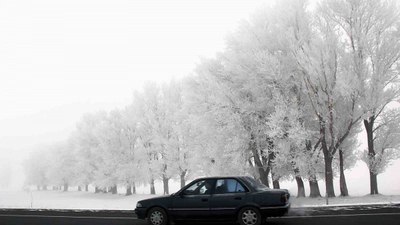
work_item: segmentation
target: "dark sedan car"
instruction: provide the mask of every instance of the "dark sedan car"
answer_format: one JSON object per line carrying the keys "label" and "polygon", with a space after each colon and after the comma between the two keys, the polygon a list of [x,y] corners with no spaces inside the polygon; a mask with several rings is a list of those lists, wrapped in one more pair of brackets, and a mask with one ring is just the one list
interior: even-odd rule
{"label": "dark sedan car", "polygon": [[135,211],[139,219],[147,219],[149,225],[166,225],[169,221],[190,220],[227,220],[236,221],[243,225],[258,225],[263,223],[267,217],[284,215],[288,210],[290,206],[289,199],[289,192],[284,189],[270,189],[252,178],[244,177],[217,177],[203,178],[195,180],[181,189],[177,193],[167,196],[143,200],[138,202]]}

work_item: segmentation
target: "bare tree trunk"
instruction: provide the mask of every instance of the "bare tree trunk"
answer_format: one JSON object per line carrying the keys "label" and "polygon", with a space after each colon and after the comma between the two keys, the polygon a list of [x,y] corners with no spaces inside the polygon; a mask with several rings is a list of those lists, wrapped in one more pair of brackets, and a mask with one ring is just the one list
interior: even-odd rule
{"label": "bare tree trunk", "polygon": [[298,189],[297,193],[297,197],[305,197],[305,192],[304,183],[302,179],[298,174],[295,178],[297,185]]}
{"label": "bare tree trunk", "polygon": [[333,181],[333,173],[332,166],[333,156],[329,153],[327,149],[326,149],[324,150],[323,151],[324,155],[325,169],[325,175],[326,189],[326,193],[328,197],[335,197]]}
{"label": "bare tree trunk", "polygon": [[276,189],[280,189],[280,186],[279,179],[275,179],[277,180],[273,180],[273,188]]}
{"label": "bare tree trunk", "polygon": [[169,178],[164,175],[163,176],[163,183],[164,195],[168,195],[169,193]]}
{"label": "bare tree trunk", "polygon": [[95,186],[95,193],[100,193],[101,191],[99,187],[97,186]]}
{"label": "bare tree trunk", "polygon": [[90,185],[86,184],[85,187],[85,191],[88,192],[89,191],[89,187],[88,186]]}
{"label": "bare tree trunk", "polygon": [[154,179],[152,178],[150,182],[150,192],[151,194],[155,194],[156,193],[155,190]]}
{"label": "bare tree trunk", "polygon": [[81,185],[80,187],[78,184],[78,191],[82,191]]}
{"label": "bare tree trunk", "polygon": [[136,194],[136,186],[135,182],[132,182],[132,194]]}
{"label": "bare tree trunk", "polygon": [[[375,156],[376,154],[374,148],[373,129],[375,118],[371,116],[368,120],[364,120],[364,126],[367,134],[368,148],[368,158],[374,160],[375,160]],[[379,194],[378,189],[377,175],[378,174],[374,173],[374,169],[369,165],[368,164],[370,176],[370,194],[373,195]]]}
{"label": "bare tree trunk", "polygon": [[346,182],[344,171],[344,165],[343,150],[341,149],[339,149],[339,155],[340,167],[339,165],[340,171],[340,188],[341,196],[347,196],[349,195]]}
{"label": "bare tree trunk", "polygon": [[258,171],[260,180],[262,183],[268,187],[270,186],[269,183],[269,170],[265,170],[259,155],[256,150],[252,152],[254,156],[255,165]]}
{"label": "bare tree trunk", "polygon": [[280,189],[279,177],[277,177],[273,171],[272,166],[271,169],[271,173],[272,179],[273,189]]}
{"label": "bare tree trunk", "polygon": [[[270,188],[269,184],[269,180],[268,176],[269,176],[270,169],[268,166],[268,164],[264,166],[262,159],[263,157],[258,153],[256,144],[254,140],[254,136],[252,135],[251,134],[251,138],[248,148],[249,146],[249,150],[252,152],[255,165],[256,168],[259,174],[260,181],[265,185]],[[268,168],[263,168],[266,167]]]}
{"label": "bare tree trunk", "polygon": [[118,193],[117,189],[117,185],[112,186],[110,189],[112,190],[110,190],[112,194],[117,194]]}
{"label": "bare tree trunk", "polygon": [[180,187],[183,188],[184,187],[186,182],[185,178],[187,171],[188,170],[185,170],[181,172],[180,177]]}
{"label": "bare tree trunk", "polygon": [[310,197],[313,198],[321,197],[320,191],[319,188],[318,182],[315,175],[312,175],[309,180],[310,192]]}
{"label": "bare tree trunk", "polygon": [[304,183],[300,175],[300,171],[298,167],[294,167],[294,171],[295,177],[296,182],[298,191],[297,192],[297,197],[305,197],[305,192]]}
{"label": "bare tree trunk", "polygon": [[66,192],[67,192],[69,188],[68,183],[65,183],[63,187],[63,191]]}
{"label": "bare tree trunk", "polygon": [[124,195],[128,196],[132,195],[132,188],[129,184],[126,188],[126,194]]}
{"label": "bare tree trunk", "polygon": [[375,195],[379,194],[378,190],[377,179],[377,174],[375,174],[372,172],[370,172],[370,183],[371,195]]}

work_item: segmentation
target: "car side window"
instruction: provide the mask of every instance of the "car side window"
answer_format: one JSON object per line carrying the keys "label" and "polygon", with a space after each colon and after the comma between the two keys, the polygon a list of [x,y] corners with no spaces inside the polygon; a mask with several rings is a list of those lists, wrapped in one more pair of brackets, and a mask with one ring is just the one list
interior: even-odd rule
{"label": "car side window", "polygon": [[246,192],[246,189],[235,179],[218,179],[216,183],[215,194],[233,193],[237,193]]}
{"label": "car side window", "polygon": [[206,180],[202,180],[195,183],[184,190],[183,193],[185,195],[202,195],[211,194],[211,192],[212,186],[211,181]]}

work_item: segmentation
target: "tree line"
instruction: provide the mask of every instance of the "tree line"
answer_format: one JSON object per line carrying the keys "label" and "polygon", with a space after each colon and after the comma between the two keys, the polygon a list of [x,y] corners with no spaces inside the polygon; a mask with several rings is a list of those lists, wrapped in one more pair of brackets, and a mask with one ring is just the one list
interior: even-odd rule
{"label": "tree line", "polygon": [[[283,0],[257,11],[226,38],[226,47],[213,58],[202,60],[191,74],[181,79],[162,84],[149,82],[134,94],[132,103],[122,109],[87,114],[78,122],[75,130],[66,141],[33,153],[26,163],[27,184],[42,186],[52,185],[63,186],[66,191],[69,185],[78,185],[87,188],[89,184],[96,186],[96,193],[108,188],[116,194],[117,184],[126,187],[128,195],[134,193],[136,185],[149,183],[150,193],[155,194],[154,181],[162,181],[164,194],[169,194],[169,180],[178,178],[183,187],[188,179],[198,176],[247,174],[255,177],[268,186],[280,189],[280,181],[291,180],[296,182],[299,196],[306,196],[304,183],[309,182],[311,198],[321,196],[318,181],[325,180],[325,191],[328,197],[335,197],[334,178],[339,176],[341,197],[349,195],[344,171],[354,165],[356,161],[363,160],[369,168],[370,194],[379,194],[377,174],[383,173],[387,165],[399,156],[400,138],[400,112],[397,104],[400,94],[399,82],[400,34],[400,10],[396,1],[382,0],[322,0],[315,7],[302,0]],[[361,131],[366,134],[367,149],[358,152]]]}

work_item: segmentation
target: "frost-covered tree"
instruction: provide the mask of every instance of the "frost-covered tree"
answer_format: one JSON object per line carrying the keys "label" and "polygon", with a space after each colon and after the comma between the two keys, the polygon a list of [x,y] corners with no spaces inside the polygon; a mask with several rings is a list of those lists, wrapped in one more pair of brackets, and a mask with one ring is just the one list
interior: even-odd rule
{"label": "frost-covered tree", "polygon": [[232,110],[224,97],[223,93],[225,87],[215,82],[208,72],[208,68],[214,62],[208,61],[204,61],[197,70],[197,75],[189,77],[184,81],[185,110],[189,115],[188,121],[190,121],[190,134],[188,143],[192,153],[190,162],[192,163],[193,176],[210,175],[222,175],[243,174],[248,162],[249,156],[243,149],[247,149],[248,143],[248,138],[242,124],[239,116]]}
{"label": "frost-covered tree", "polygon": [[165,115],[165,125],[169,127],[167,137],[164,144],[170,157],[169,164],[172,174],[177,174],[179,176],[181,187],[183,187],[189,174],[193,170],[192,160],[195,153],[195,148],[193,148],[193,139],[197,134],[193,132],[194,130],[190,120],[188,109],[184,107],[183,85],[183,81],[172,80],[168,83],[163,83],[161,90]]}
{"label": "frost-covered tree", "polygon": [[[367,150],[362,154],[362,159],[368,166],[370,172],[376,175],[383,173],[390,164],[392,160],[399,158],[400,138],[399,139],[400,131],[400,112],[398,108],[388,110],[380,116],[376,121],[379,127],[375,127],[376,131],[374,131],[374,151],[375,155],[372,157]],[[377,187],[373,186],[370,188],[376,188],[377,193]]]}
{"label": "frost-covered tree", "polygon": [[54,144],[50,146],[47,153],[51,158],[51,164],[48,171],[48,178],[52,185],[58,186],[62,186],[64,191],[68,191],[69,187],[76,184],[77,172],[76,170],[77,166],[77,160],[73,146],[71,142],[68,140],[58,143]]}
{"label": "frost-covered tree", "polygon": [[77,171],[78,169],[78,179],[81,184],[85,185],[87,190],[89,184],[95,185],[95,192],[99,192],[101,184],[96,178],[103,164],[103,159],[100,153],[100,141],[98,136],[99,132],[99,127],[107,117],[107,113],[101,110],[100,112],[89,114],[84,115],[81,120],[77,123],[77,127],[75,133],[73,133],[73,138],[74,142],[75,142],[78,160]]}
{"label": "frost-covered tree", "polygon": [[305,197],[305,192],[304,183],[302,177],[308,177],[307,165],[309,162],[305,140],[309,140],[311,135],[310,131],[308,131],[304,125],[302,118],[302,111],[299,110],[296,98],[290,100],[280,97],[280,101],[275,107],[275,111],[269,116],[267,124],[269,131],[269,135],[275,144],[276,152],[276,156],[274,160],[274,168],[280,176],[292,176],[295,178],[298,188],[298,197]]}
{"label": "frost-covered tree", "polygon": [[14,168],[11,163],[5,160],[0,160],[0,189],[3,188],[7,188],[10,184],[14,170]]}
{"label": "frost-covered tree", "polygon": [[50,183],[48,176],[48,172],[50,169],[51,164],[51,160],[49,152],[47,147],[43,146],[37,150],[30,153],[29,156],[25,162],[24,167],[26,176],[25,185],[36,185],[38,190],[43,189],[47,189],[47,187]]}
{"label": "frost-covered tree", "polygon": [[[142,179],[149,181],[150,185],[150,193],[155,194],[154,180],[160,177],[164,179],[164,187],[166,187],[170,178],[167,173],[169,169],[167,162],[165,145],[163,146],[164,133],[163,132],[165,128],[163,125],[164,121],[164,113],[162,110],[160,103],[160,87],[155,83],[148,83],[143,87],[143,92],[139,93],[140,92],[135,93],[133,104],[135,105],[136,118],[140,118],[137,123],[138,137],[138,150],[142,156],[140,160],[143,169],[147,170]],[[164,193],[168,191],[165,189]]]}
{"label": "frost-covered tree", "polygon": [[137,149],[138,141],[138,132],[136,127],[138,119],[132,111],[134,108],[128,105],[121,113],[119,121],[121,129],[122,141],[124,149],[121,155],[121,159],[119,167],[119,172],[118,174],[120,182],[126,186],[126,195],[136,194],[136,183],[141,172],[139,169],[138,153]]}
{"label": "frost-covered tree", "polygon": [[[340,42],[340,36],[336,33],[336,28],[330,20],[323,14],[316,14],[313,23],[309,22],[298,16],[294,19],[300,24],[292,29],[292,34],[294,46],[293,51],[301,73],[301,78],[304,83],[305,89],[314,113],[314,117],[318,120],[319,128],[320,143],[324,158],[326,189],[327,196],[331,197],[335,197],[333,182],[333,159],[338,150],[343,143],[349,136],[353,128],[360,120],[360,116],[357,110],[358,97],[357,89],[353,89],[357,83],[353,81],[349,75],[350,72],[345,65],[347,58],[344,49]],[[346,114],[338,114],[345,109]]]}
{"label": "frost-covered tree", "polygon": [[[368,150],[367,164],[370,170],[370,194],[378,194],[377,176],[378,172],[376,166],[381,157],[375,143],[380,129],[387,129],[381,125],[385,123],[386,113],[393,114],[388,109],[388,105],[399,97],[399,68],[400,46],[400,19],[398,2],[389,0],[382,0],[372,1],[362,0],[352,1],[348,0],[338,1],[323,1],[323,9],[325,13],[341,32],[341,40],[345,44],[344,49],[352,55],[349,59],[351,63],[352,77],[360,81],[357,89],[361,98],[360,105],[363,111],[363,122],[365,130],[367,134]],[[383,134],[388,131],[382,131]]]}

